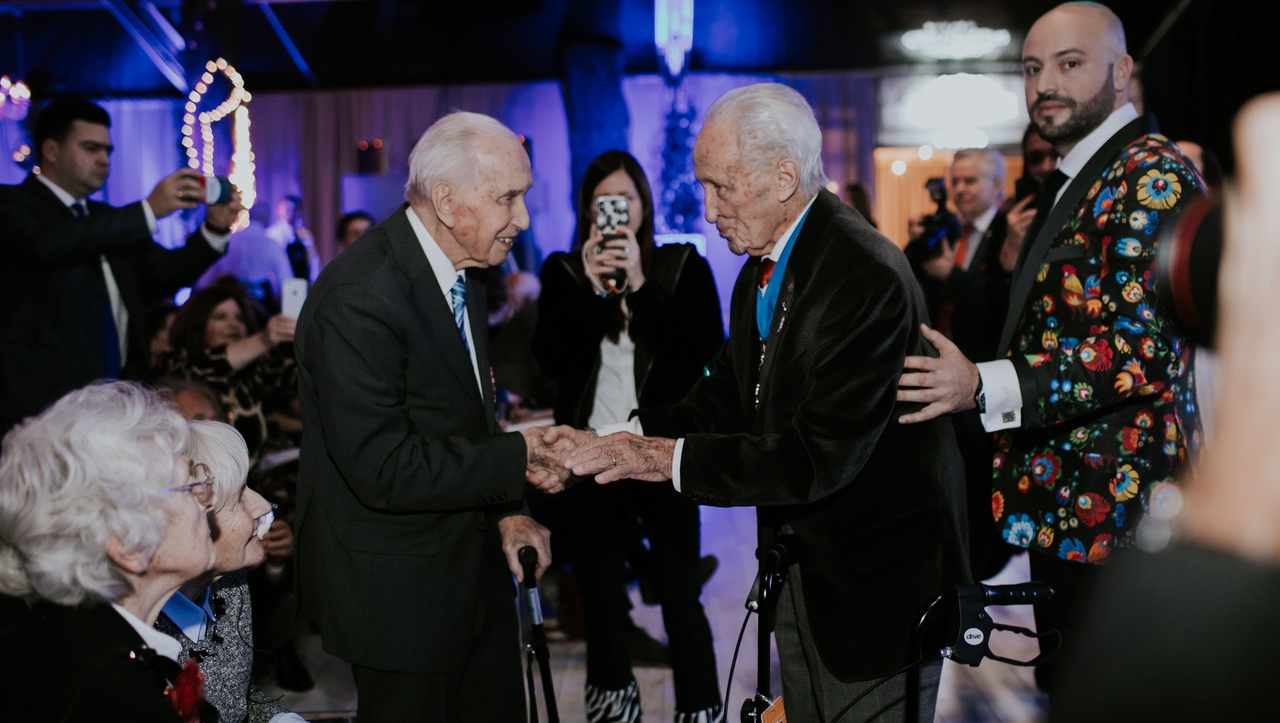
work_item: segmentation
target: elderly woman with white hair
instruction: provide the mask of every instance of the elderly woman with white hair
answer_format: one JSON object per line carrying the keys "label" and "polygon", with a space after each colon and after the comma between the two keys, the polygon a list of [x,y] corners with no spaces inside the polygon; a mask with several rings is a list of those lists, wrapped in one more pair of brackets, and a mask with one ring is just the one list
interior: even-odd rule
{"label": "elderly woman with white hair", "polygon": [[252,610],[245,570],[262,563],[265,557],[262,538],[272,521],[272,505],[247,485],[249,454],[244,437],[231,425],[216,421],[192,421],[188,454],[193,462],[208,468],[213,490],[213,535],[217,556],[212,570],[184,585],[166,603],[155,627],[181,643],[183,655],[198,660],[205,675],[205,698],[218,710],[220,723],[302,723],[303,719],[287,710],[252,682],[253,644]]}
{"label": "elderly woman with white hair", "polygon": [[0,708],[6,721],[87,721],[120,720],[163,723],[197,720],[207,709],[201,698],[198,666],[178,667],[180,644],[152,628],[165,602],[181,585],[211,569],[216,558],[208,522],[212,492],[205,468],[192,466],[184,454],[189,435],[187,423],[162,397],[131,382],[94,384],[66,395],[41,414],[24,421],[5,436],[0,461],[0,594],[22,602],[0,621]]}

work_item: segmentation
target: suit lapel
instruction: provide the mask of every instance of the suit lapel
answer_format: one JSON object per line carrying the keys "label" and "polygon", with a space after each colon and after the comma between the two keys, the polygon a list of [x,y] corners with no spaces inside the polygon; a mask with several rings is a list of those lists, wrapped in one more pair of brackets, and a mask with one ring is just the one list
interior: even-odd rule
{"label": "suit lapel", "polygon": [[1009,303],[998,349],[998,357],[1003,358],[1008,352],[1032,286],[1049,249],[1069,217],[1078,211],[1089,190],[1125,146],[1145,134],[1157,132],[1152,115],[1136,118],[1110,138],[1089,160],[1078,174],[1070,180],[1065,191],[1052,208],[1020,264],[1015,270],[1010,289]]}
{"label": "suit lapel", "polygon": [[459,333],[450,307],[444,296],[418,239],[404,212],[408,205],[397,210],[388,221],[388,238],[397,264],[411,281],[408,293],[409,301],[426,328],[426,332],[434,342],[449,370],[476,405],[476,411],[483,412],[485,406],[480,396],[470,358]]}
{"label": "suit lapel", "polygon": [[754,419],[754,387],[759,378],[760,342],[756,321],[756,305],[759,301],[758,282],[760,257],[750,257],[739,272],[734,291],[734,301],[731,305],[731,325],[729,343],[733,345],[733,357],[737,366],[742,407],[748,420]]}
{"label": "suit lapel", "polygon": [[484,283],[468,274],[467,289],[467,307],[471,333],[476,353],[476,367],[479,371],[480,379],[479,392],[487,419],[492,420],[496,419],[495,399],[493,390],[494,384],[488,346],[487,302]]}

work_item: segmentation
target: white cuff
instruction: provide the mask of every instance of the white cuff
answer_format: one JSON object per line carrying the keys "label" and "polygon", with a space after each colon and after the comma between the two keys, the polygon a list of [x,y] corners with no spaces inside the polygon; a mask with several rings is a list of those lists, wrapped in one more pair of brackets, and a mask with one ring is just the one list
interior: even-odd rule
{"label": "white cuff", "polygon": [[306,720],[296,713],[285,711],[277,714],[270,719],[268,723],[306,723]]}
{"label": "white cuff", "polygon": [[680,492],[681,488],[680,481],[680,472],[683,449],[685,438],[677,438],[672,461],[672,483],[676,492]]}
{"label": "white cuff", "polygon": [[1003,359],[976,364],[981,379],[982,393],[985,399],[985,411],[980,411],[980,417],[984,428],[988,433],[1021,426],[1021,408],[1023,404],[1016,370],[1011,360]]}
{"label": "white cuff", "polygon": [[158,226],[156,216],[147,199],[142,199],[140,203],[144,213],[150,234],[154,235],[158,233]]}

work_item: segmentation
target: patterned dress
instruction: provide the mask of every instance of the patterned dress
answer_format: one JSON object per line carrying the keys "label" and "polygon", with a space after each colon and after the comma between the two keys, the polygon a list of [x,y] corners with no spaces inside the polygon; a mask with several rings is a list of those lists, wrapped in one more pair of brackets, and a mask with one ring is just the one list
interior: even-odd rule
{"label": "patterned dress", "polygon": [[[1114,549],[1133,543],[1137,523],[1154,500],[1171,489],[1176,472],[1201,441],[1194,394],[1191,345],[1161,312],[1154,285],[1154,266],[1159,232],[1203,187],[1203,180],[1184,156],[1162,135],[1144,135],[1129,143],[1093,184],[1084,199],[1053,240],[1040,267],[1009,351],[1023,385],[1023,427],[996,433],[991,512],[1007,542],[1074,562],[1099,563]],[[1028,395],[1028,380],[1035,385],[1035,395]]]}

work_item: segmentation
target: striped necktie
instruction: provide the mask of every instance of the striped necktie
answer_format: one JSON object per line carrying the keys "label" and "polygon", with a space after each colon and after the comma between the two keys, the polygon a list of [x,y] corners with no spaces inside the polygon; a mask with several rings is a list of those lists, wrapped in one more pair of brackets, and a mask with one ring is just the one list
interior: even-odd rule
{"label": "striped necktie", "polygon": [[466,295],[465,274],[459,273],[453,286],[450,291],[450,297],[452,309],[456,324],[464,344],[469,352],[469,346],[467,342],[465,330],[465,316]]}

